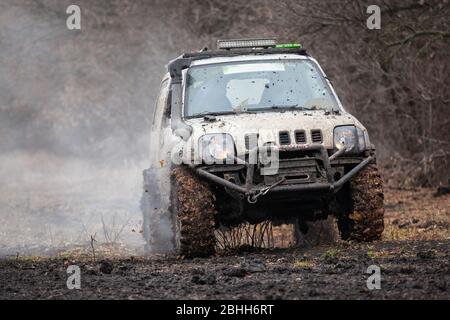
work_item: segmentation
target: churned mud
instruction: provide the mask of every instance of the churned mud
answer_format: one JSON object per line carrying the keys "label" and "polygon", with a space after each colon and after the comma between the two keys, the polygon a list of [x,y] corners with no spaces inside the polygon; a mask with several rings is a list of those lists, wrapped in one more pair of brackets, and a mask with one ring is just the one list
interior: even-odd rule
{"label": "churned mud", "polygon": [[[287,249],[238,254],[206,259],[182,260],[166,257],[112,259],[95,262],[87,258],[24,259],[19,257],[7,259],[0,262],[0,299],[7,299],[450,299],[448,284],[450,280],[449,255],[450,240],[442,241],[392,241],[361,245],[345,243],[330,246],[307,249]],[[75,264],[81,267],[81,290],[69,290],[66,285],[67,267]],[[372,265],[381,267],[381,290],[371,290],[367,288],[367,268]]]}

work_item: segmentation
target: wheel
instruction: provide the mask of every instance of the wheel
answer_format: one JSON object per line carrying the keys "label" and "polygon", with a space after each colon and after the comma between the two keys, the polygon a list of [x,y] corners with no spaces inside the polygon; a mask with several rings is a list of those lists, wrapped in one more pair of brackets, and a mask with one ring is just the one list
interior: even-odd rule
{"label": "wheel", "polygon": [[342,240],[353,240],[361,242],[368,242],[381,239],[381,236],[384,230],[384,207],[383,202],[384,198],[383,189],[383,183],[381,177],[375,164],[370,164],[350,181],[350,208],[349,212],[342,214],[338,216],[338,226]]}
{"label": "wheel", "polygon": [[172,171],[171,178],[172,185],[171,192],[171,213],[178,218],[178,224],[177,228],[179,233],[178,249],[180,254],[186,258],[199,257],[207,257],[213,255],[215,252],[216,241],[215,236],[215,217],[216,213],[215,206],[215,198],[207,183],[203,181],[191,170],[185,167],[177,167]]}

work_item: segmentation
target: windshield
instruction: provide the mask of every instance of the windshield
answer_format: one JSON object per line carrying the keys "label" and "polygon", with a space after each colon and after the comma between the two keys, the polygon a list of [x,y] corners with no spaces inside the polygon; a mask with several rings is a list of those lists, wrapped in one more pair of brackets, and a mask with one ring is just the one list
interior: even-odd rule
{"label": "windshield", "polygon": [[186,84],[185,117],[193,117],[211,114],[224,114],[244,112],[257,112],[292,109],[307,110],[321,110],[330,111],[338,109],[337,104],[325,80],[313,62],[306,60],[272,60],[268,61],[261,61],[237,63],[226,63],[191,67],[187,74]]}

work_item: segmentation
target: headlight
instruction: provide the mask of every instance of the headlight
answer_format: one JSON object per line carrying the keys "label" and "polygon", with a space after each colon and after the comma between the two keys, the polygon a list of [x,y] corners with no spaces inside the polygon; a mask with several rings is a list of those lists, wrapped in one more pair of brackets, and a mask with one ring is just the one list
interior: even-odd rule
{"label": "headlight", "polygon": [[199,145],[204,162],[211,164],[221,161],[229,159],[234,159],[235,151],[234,143],[231,136],[227,134],[210,134],[200,137]]}
{"label": "headlight", "polygon": [[342,146],[346,146],[347,153],[358,153],[364,151],[366,146],[365,141],[364,133],[361,129],[354,126],[343,126],[334,128],[334,145],[336,149],[340,149]]}

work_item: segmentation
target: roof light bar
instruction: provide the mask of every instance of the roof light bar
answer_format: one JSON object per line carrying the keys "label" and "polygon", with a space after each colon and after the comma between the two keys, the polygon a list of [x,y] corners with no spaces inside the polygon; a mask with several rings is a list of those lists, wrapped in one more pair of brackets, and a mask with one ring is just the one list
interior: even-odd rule
{"label": "roof light bar", "polygon": [[278,44],[277,43],[276,48],[286,49],[289,49],[302,48],[302,45],[298,43],[289,43],[287,44]]}
{"label": "roof light bar", "polygon": [[223,40],[219,40],[217,41],[217,45],[218,49],[229,49],[252,48],[265,48],[274,47],[278,44],[275,38],[261,38],[259,39],[243,39]]}

